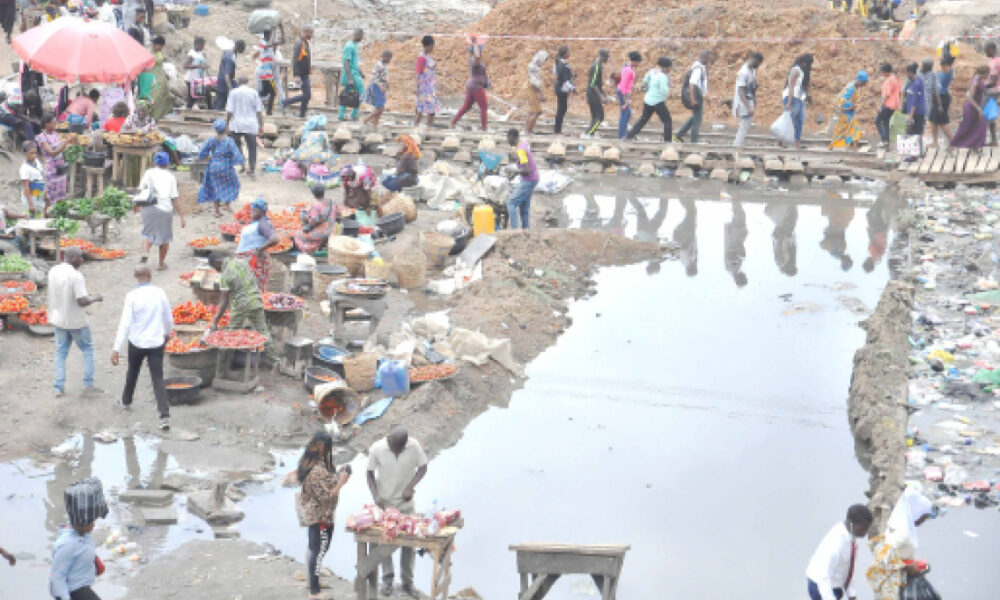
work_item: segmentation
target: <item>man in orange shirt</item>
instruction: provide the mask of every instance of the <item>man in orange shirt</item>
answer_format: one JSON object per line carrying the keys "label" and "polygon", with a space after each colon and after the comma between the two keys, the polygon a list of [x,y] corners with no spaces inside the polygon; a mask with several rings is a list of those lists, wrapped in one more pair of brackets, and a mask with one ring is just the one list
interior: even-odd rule
{"label": "man in orange shirt", "polygon": [[890,136],[890,121],[894,113],[900,109],[902,88],[899,78],[894,74],[892,65],[888,63],[883,63],[880,68],[883,79],[881,91],[881,107],[876,119],[876,126],[881,139],[879,147],[884,148],[889,144]]}

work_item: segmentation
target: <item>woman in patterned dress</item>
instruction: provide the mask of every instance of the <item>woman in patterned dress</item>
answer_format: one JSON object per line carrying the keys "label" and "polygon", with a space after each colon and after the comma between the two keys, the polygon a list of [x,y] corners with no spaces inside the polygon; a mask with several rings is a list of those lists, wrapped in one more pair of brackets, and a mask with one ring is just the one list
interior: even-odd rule
{"label": "woman in patterned dress", "polygon": [[204,179],[198,195],[198,203],[213,202],[215,210],[214,217],[221,217],[220,205],[225,204],[228,211],[230,203],[237,199],[240,191],[240,182],[234,166],[244,164],[244,159],[234,141],[226,133],[226,121],[217,118],[212,124],[218,136],[205,142],[199,154],[199,158],[208,158],[209,162],[205,172]]}
{"label": "woman in patterned dress", "polygon": [[435,62],[431,55],[433,51],[435,42],[433,36],[425,35],[422,39],[423,50],[416,60],[416,114],[415,125],[419,125],[423,116],[427,114],[427,124],[432,125],[436,113],[442,108],[436,94]]}

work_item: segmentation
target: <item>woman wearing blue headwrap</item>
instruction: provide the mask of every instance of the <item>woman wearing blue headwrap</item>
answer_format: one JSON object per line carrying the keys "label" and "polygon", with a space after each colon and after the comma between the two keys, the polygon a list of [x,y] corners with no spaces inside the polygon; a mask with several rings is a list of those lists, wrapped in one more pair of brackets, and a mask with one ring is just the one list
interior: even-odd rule
{"label": "woman wearing blue headwrap", "polygon": [[858,89],[867,85],[869,78],[867,71],[862,70],[857,73],[855,80],[847,84],[841,93],[833,127],[832,140],[829,146],[830,149],[845,149],[852,150],[856,149],[863,133],[858,124],[856,116],[856,103],[858,96]]}
{"label": "woman wearing blue headwrap", "polygon": [[251,204],[251,222],[242,228],[236,253],[237,257],[247,260],[258,281],[261,290],[265,290],[271,267],[270,256],[267,249],[279,243],[281,238],[270,221],[268,215],[268,204],[263,198],[256,198]]}
{"label": "woman wearing blue headwrap", "polygon": [[234,166],[244,164],[244,159],[234,141],[226,135],[226,122],[220,118],[212,122],[217,135],[204,143],[199,154],[199,158],[208,158],[209,161],[198,197],[198,203],[214,202],[215,217],[221,217],[220,205],[224,203],[229,211],[229,204],[238,197],[240,190],[240,182]]}
{"label": "woman wearing blue headwrap", "polygon": [[141,210],[143,246],[144,254],[140,262],[146,263],[152,246],[158,246],[159,263],[158,270],[166,269],[165,259],[172,239],[172,219],[175,212],[179,216],[182,229],[186,226],[185,219],[178,202],[179,193],[175,176],[168,169],[170,156],[161,150],[154,155],[154,166],[143,174],[140,184],[140,196],[145,195],[151,202],[143,206]]}

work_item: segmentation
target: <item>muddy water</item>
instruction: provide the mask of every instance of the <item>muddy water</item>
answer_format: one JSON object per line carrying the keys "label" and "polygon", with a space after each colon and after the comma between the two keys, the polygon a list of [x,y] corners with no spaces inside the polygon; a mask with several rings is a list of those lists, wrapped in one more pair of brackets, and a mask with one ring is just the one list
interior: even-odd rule
{"label": "muddy water", "polygon": [[[510,544],[526,541],[630,544],[620,586],[620,598],[652,598],[668,593],[677,598],[802,597],[805,565],[816,543],[852,502],[863,502],[866,476],[855,459],[845,410],[852,355],[864,338],[856,324],[875,303],[889,273],[884,260],[874,261],[870,273],[861,264],[885,242],[880,217],[869,221],[867,209],[812,205],[638,200],[626,203],[620,222],[613,223],[616,201],[598,199],[588,216],[585,199],[567,199],[569,226],[617,226],[623,234],[678,242],[681,261],[602,270],[597,276],[597,295],[572,306],[573,327],[527,368],[529,379],[506,409],[493,409],[470,424],[460,442],[434,459],[417,495],[418,509],[431,503],[463,509],[467,525],[458,538],[452,591],[470,585],[486,598],[514,598],[518,580]],[[291,490],[277,489],[274,482],[255,486],[241,505],[249,516],[240,526],[244,537],[268,543],[293,556],[304,557],[304,535],[295,525]],[[326,563],[344,577],[353,574],[355,552],[348,535],[338,532]],[[370,500],[364,480],[356,476],[341,497],[339,519]],[[592,584],[580,576],[557,583],[549,598],[580,598],[595,592]],[[418,559],[418,586],[429,581],[429,560]],[[290,470],[297,454],[280,455]]]}

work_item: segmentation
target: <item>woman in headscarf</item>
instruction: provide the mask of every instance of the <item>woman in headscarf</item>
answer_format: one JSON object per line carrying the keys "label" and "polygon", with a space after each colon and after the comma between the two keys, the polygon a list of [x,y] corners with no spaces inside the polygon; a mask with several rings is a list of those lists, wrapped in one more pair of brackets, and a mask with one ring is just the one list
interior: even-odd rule
{"label": "woman in headscarf", "polygon": [[182,229],[186,226],[184,216],[177,201],[179,195],[175,176],[167,168],[170,162],[168,154],[162,150],[154,155],[154,167],[144,173],[139,186],[141,191],[148,194],[150,199],[155,199],[155,203],[143,206],[141,210],[143,246],[144,254],[140,261],[146,263],[152,246],[157,246],[159,259],[158,270],[166,270],[165,260],[172,237],[172,221],[174,211],[179,216]]}
{"label": "woman in headscarf", "polygon": [[136,103],[135,109],[132,114],[125,119],[121,127],[121,133],[148,133],[156,128],[156,120],[151,116],[150,109],[150,103],[145,100],[141,100]]}
{"label": "woman in headscarf", "polygon": [[251,204],[251,222],[242,228],[236,252],[237,257],[247,260],[258,281],[261,291],[265,290],[270,271],[270,256],[266,249],[279,243],[281,238],[270,221],[267,214],[268,205],[266,201],[261,198],[256,198]]}
{"label": "woman in headscarf", "polygon": [[418,182],[418,161],[421,156],[421,151],[413,138],[405,134],[400,136],[396,139],[401,145],[397,158],[394,175],[383,175],[381,183],[384,187],[393,192],[398,192],[403,188],[415,186]]}
{"label": "woman in headscarf", "polygon": [[965,148],[980,150],[986,142],[988,131],[988,123],[983,113],[986,100],[985,92],[986,88],[986,83],[989,78],[989,66],[984,64],[976,68],[975,75],[970,83],[963,109],[962,119],[957,130],[951,140],[951,147]]}
{"label": "woman in headscarf", "polygon": [[917,528],[936,513],[932,502],[913,487],[906,487],[890,515],[884,534],[874,537],[869,541],[875,561],[866,574],[874,592],[874,600],[899,600],[909,575],[917,575],[922,572],[915,562],[915,552],[919,545],[918,541]]}
{"label": "woman in headscarf", "polygon": [[789,72],[783,94],[783,106],[790,112],[794,126],[794,141],[796,150],[801,148],[801,139],[806,113],[806,102],[808,98],[811,73],[811,69],[814,59],[812,54],[803,54],[797,58]]}
{"label": "woman in headscarf", "polygon": [[542,103],[544,99],[541,67],[547,61],[548,52],[543,49],[535,53],[528,66],[528,79],[522,91],[522,100],[526,106],[526,118],[525,131],[529,134],[533,133],[533,129],[542,112]]}
{"label": "woman in headscarf", "polygon": [[47,209],[56,203],[65,199],[67,195],[67,181],[66,164],[63,158],[62,154],[65,149],[74,139],[74,134],[70,134],[64,142],[56,131],[56,121],[54,115],[48,114],[42,118],[43,131],[35,138],[43,160],[45,179],[45,205]]}
{"label": "woman in headscarf", "polygon": [[419,125],[423,115],[427,115],[427,125],[433,125],[434,116],[442,108],[436,94],[435,60],[431,57],[434,47],[434,38],[429,35],[424,35],[421,41],[423,50],[418,56],[416,62],[417,85],[416,90],[416,116],[415,125]]}
{"label": "woman in headscarf", "polygon": [[164,58],[162,52],[165,42],[163,36],[155,36],[152,42],[152,52],[154,56],[154,65],[139,75],[137,79],[137,99],[148,101],[148,108],[150,115],[155,119],[159,119],[173,111],[173,104],[170,89],[169,79],[164,68]]}
{"label": "woman in headscarf", "polygon": [[859,127],[855,113],[858,94],[858,88],[866,86],[870,78],[865,70],[860,70],[854,81],[847,84],[840,95],[839,104],[835,118],[830,149],[856,149],[861,138],[862,132]]}
{"label": "woman in headscarf", "polygon": [[332,222],[334,210],[332,200],[325,199],[325,188],[318,184],[310,187],[315,199],[305,216],[302,228],[294,237],[296,245],[303,253],[311,254],[324,245],[328,240],[332,230]]}
{"label": "woman in headscarf", "polygon": [[357,211],[363,211],[367,213],[371,200],[371,191],[374,186],[375,178],[371,168],[365,165],[346,165],[341,170],[341,180],[344,190],[344,205]]}
{"label": "woman in headscarf", "polygon": [[234,141],[226,133],[226,121],[217,118],[213,123],[213,127],[217,135],[204,143],[199,154],[199,158],[208,158],[209,162],[206,168],[204,179],[198,195],[198,203],[213,202],[216,216],[221,218],[220,205],[224,203],[229,211],[229,204],[238,197],[240,189],[240,182],[234,166],[244,164],[244,159]]}

